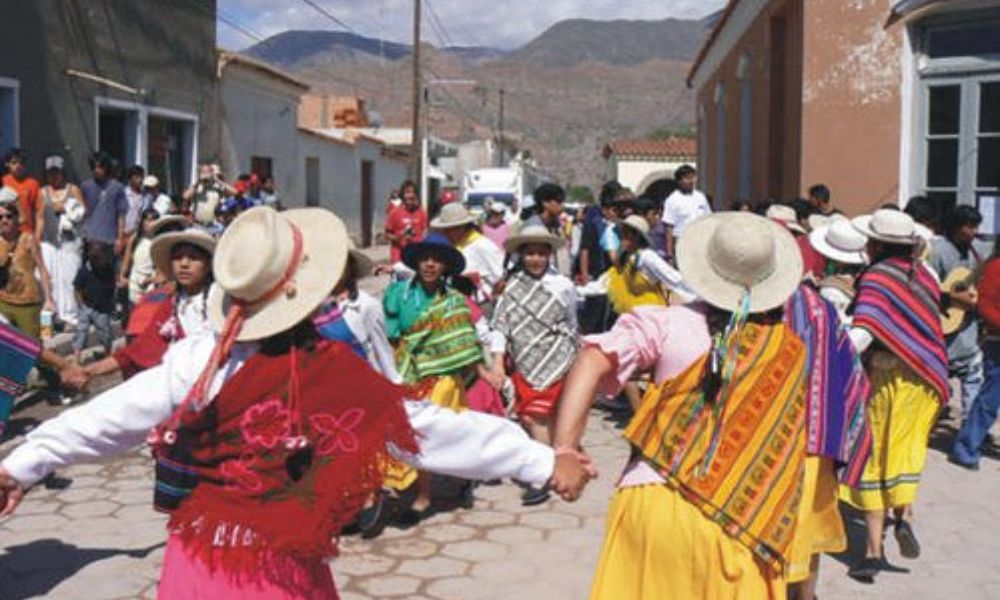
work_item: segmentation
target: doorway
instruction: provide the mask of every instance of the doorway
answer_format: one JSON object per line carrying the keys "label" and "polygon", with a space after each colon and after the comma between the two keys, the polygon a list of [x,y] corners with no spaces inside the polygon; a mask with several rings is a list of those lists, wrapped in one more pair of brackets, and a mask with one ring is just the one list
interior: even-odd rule
{"label": "doorway", "polygon": [[372,161],[368,160],[361,160],[361,217],[362,239],[362,247],[370,247],[372,243],[373,217],[373,179],[374,165]]}

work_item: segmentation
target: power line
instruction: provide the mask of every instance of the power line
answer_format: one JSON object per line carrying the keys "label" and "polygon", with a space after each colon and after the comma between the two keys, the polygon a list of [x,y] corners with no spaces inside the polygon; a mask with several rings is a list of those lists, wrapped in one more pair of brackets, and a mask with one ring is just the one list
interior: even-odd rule
{"label": "power line", "polygon": [[446,47],[452,47],[456,46],[453,40],[444,27],[442,22],[430,0],[426,0],[426,4],[428,12],[429,19],[437,34],[440,42]]}
{"label": "power line", "polygon": [[254,40],[259,43],[264,41],[263,37],[257,34],[235,21],[227,17],[220,12],[216,16],[219,21],[249,38]]}
{"label": "power line", "polygon": [[311,7],[342,28],[346,31],[356,35],[360,35],[353,28],[343,21],[318,4],[313,0],[300,0],[304,3]]}

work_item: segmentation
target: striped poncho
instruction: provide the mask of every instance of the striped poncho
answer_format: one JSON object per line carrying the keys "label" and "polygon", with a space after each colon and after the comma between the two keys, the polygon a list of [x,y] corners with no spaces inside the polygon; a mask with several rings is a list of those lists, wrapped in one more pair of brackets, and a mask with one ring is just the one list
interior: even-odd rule
{"label": "striped poncho", "polygon": [[807,363],[809,372],[806,399],[807,451],[810,455],[831,458],[839,468],[841,480],[848,485],[855,485],[860,479],[872,449],[872,435],[865,409],[867,400],[871,395],[871,385],[847,332],[839,323],[836,308],[808,283],[801,285],[789,301],[785,311],[786,321],[803,341],[808,352]]}
{"label": "striped poncho", "polygon": [[[473,324],[470,310],[463,296],[454,290],[447,290],[444,294],[434,296],[422,307],[420,315],[402,331],[396,353],[397,365],[405,383],[412,384],[427,378],[454,374],[483,360],[481,345]],[[387,297],[387,316],[391,313],[389,307],[392,303]]]}
{"label": "striped poncho", "polygon": [[949,399],[948,360],[940,319],[940,295],[938,285],[924,264],[912,265],[910,261],[900,258],[890,258],[871,267],[860,279],[854,311],[853,326],[865,329],[883,346],[897,357],[935,390],[941,402],[945,405]]}
{"label": "striped poncho", "polygon": [[23,391],[29,371],[34,367],[42,348],[38,341],[21,333],[13,327],[0,323],[0,436],[3,435],[16,398]]}

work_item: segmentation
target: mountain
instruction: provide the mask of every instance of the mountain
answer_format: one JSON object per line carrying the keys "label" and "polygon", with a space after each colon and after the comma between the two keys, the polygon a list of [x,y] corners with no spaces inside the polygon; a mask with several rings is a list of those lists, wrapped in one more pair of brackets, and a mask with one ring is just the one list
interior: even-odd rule
{"label": "mountain", "polygon": [[[533,154],[544,168],[566,183],[597,185],[605,175],[606,165],[600,152],[614,138],[643,137],[665,129],[688,129],[694,121],[694,99],[684,80],[691,61],[706,37],[714,15],[702,20],[619,21],[605,22],[575,20],[558,23],[521,48],[507,52],[485,46],[436,48],[428,44],[421,49],[427,79],[474,80],[476,85],[433,86],[426,118],[432,134],[458,142],[497,137],[499,89],[505,92],[505,136]],[[410,127],[410,46],[339,32],[290,31],[270,38],[245,53],[272,63],[308,82],[316,93],[362,96],[387,127]]]}
{"label": "mountain", "polygon": [[653,21],[597,21],[581,19],[572,19],[557,23],[511,55],[509,59],[553,68],[573,66],[585,62],[597,62],[615,65],[632,65],[656,59],[675,60],[692,60],[698,51],[706,35],[708,19],[699,21],[672,19]]}

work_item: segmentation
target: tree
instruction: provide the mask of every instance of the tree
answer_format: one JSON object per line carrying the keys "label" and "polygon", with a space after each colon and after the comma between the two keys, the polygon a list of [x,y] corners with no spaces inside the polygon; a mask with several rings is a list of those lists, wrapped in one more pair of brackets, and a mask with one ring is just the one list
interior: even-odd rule
{"label": "tree", "polygon": [[595,200],[592,190],[588,186],[582,185],[570,185],[567,189],[567,196],[570,201],[587,204],[592,204]]}

